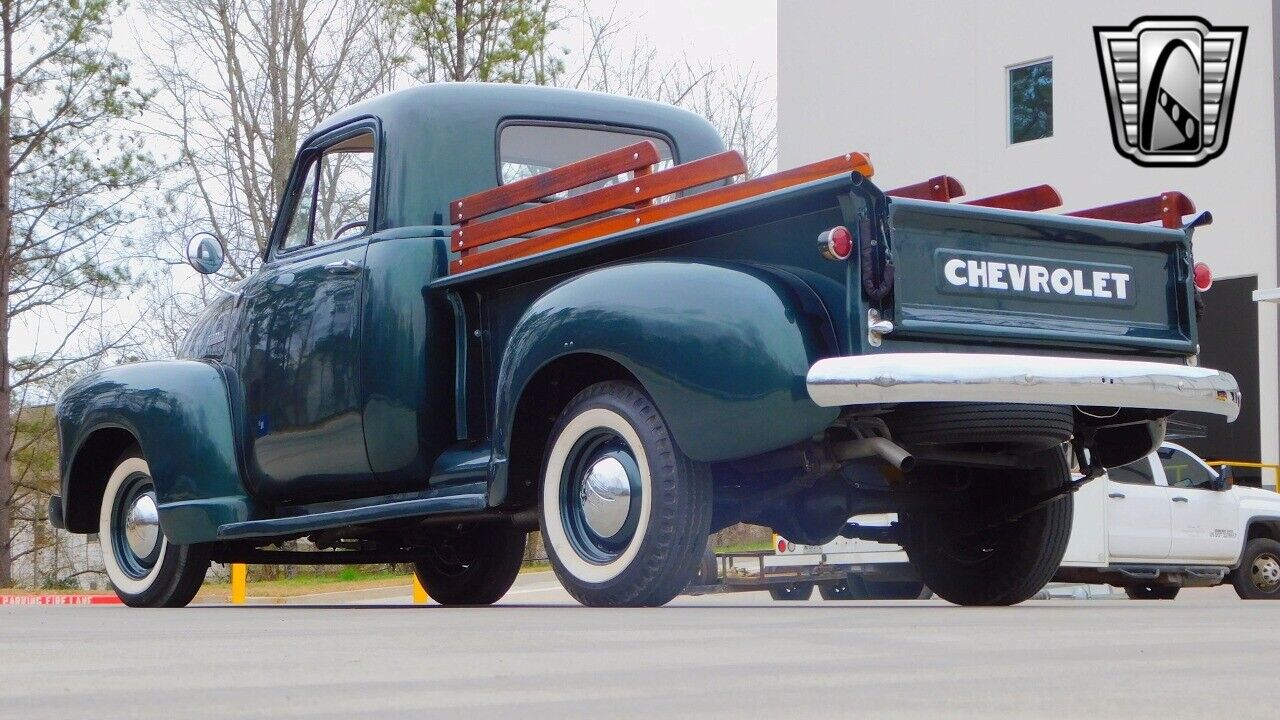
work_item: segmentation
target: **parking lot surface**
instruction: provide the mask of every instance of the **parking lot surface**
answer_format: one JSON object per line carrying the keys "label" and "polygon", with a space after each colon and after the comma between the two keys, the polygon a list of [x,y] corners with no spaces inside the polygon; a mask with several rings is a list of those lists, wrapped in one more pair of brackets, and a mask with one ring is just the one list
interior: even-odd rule
{"label": "parking lot surface", "polygon": [[577,608],[547,575],[524,576],[501,606],[490,608],[411,607],[400,595],[322,606],[196,606],[181,610],[136,610],[114,607],[0,607],[0,718],[350,718],[423,716],[436,718],[897,717],[1271,717],[1270,697],[1280,665],[1280,603],[1238,601],[1228,589],[1188,590],[1174,603],[1118,600],[1034,600],[1012,608],[958,608],[938,601],[773,603],[762,593],[682,598],[662,609],[616,610]]}

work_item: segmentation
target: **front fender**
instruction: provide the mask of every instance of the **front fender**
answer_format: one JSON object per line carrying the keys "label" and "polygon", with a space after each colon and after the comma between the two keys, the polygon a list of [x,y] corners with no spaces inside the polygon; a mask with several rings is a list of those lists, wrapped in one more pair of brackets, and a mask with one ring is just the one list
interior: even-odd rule
{"label": "front fender", "polygon": [[96,432],[116,428],[128,431],[138,442],[150,468],[156,491],[161,527],[171,542],[185,544],[215,540],[218,525],[250,519],[251,504],[242,482],[234,419],[238,416],[229,387],[235,387],[233,372],[224,366],[206,362],[179,360],[130,364],[99,371],[76,381],[59,399],[56,412],[59,429],[62,488],[65,507],[70,508],[89,490],[74,478],[90,475],[105,478],[111,467],[77,468],[76,463],[81,450]]}
{"label": "front fender", "polygon": [[829,317],[808,285],[786,274],[746,265],[653,261],[607,267],[580,275],[549,290],[532,304],[513,329],[502,360],[497,385],[495,447],[505,459],[515,411],[521,393],[537,371],[558,358],[575,353],[593,353],[613,359],[634,375],[654,400],[683,451],[695,460],[708,462],[746,457],[798,442],[825,429],[838,416],[838,408],[820,408],[808,396],[805,380],[809,367],[821,357],[835,352]]}

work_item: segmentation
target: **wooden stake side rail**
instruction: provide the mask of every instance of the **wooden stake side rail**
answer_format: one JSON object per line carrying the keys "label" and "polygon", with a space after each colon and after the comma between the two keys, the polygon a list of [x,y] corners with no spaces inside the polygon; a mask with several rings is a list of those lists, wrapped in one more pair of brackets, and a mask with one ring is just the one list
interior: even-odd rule
{"label": "wooden stake side rail", "polygon": [[633,144],[490,189],[456,200],[450,204],[450,216],[454,223],[463,223],[484,215],[507,209],[625,173],[649,167],[660,161],[658,150],[650,140]]}
{"label": "wooden stake side rail", "polygon": [[[655,199],[746,173],[745,161],[737,152],[729,151],[656,172],[651,167],[660,160],[654,144],[644,141],[456,200],[449,208],[458,228],[452,234],[451,247],[462,256],[450,264],[450,273],[459,273],[558,248],[843,173],[857,172],[869,178],[874,170],[865,154],[851,153],[779,173],[659,203]],[[1157,196],[1065,213],[1069,216],[1143,224],[1158,221],[1166,228],[1181,228],[1183,216],[1195,213],[1194,203],[1181,192],[1169,191]],[[1026,211],[1044,210],[1062,205],[1061,195],[1050,185],[1038,185],[965,202],[969,205]],[[887,196],[947,202],[966,193],[964,187],[955,177],[940,175],[925,181],[885,191]],[[486,221],[469,222],[477,218],[630,172],[633,179]],[[631,211],[599,218],[500,247],[484,249],[485,245],[627,208]]]}
{"label": "wooden stake side rail", "polygon": [[960,181],[953,177],[945,175],[940,175],[921,182],[885,191],[885,195],[896,197],[944,202],[949,202],[951,199],[965,195],[965,190]]}
{"label": "wooden stake side rail", "polygon": [[520,242],[468,255],[452,262],[450,266],[451,273],[459,273],[558,248],[729,203],[735,202],[808,182],[846,173],[857,172],[869,178],[874,172],[870,162],[862,153],[850,153],[844,155],[751,180],[652,205],[623,214],[603,218],[552,233],[526,239]]}
{"label": "wooden stake side rail", "polygon": [[[1067,212],[1067,216],[1142,224],[1159,221],[1164,228],[1177,229],[1182,228],[1182,217],[1197,212],[1194,203],[1182,192],[1168,191],[1158,196],[1127,201],[1099,207]],[[966,202],[969,205],[1027,211],[1036,211],[1062,206],[1062,197],[1051,185],[1038,185]],[[885,191],[886,196],[943,202],[948,202],[965,194],[964,186],[955,178],[947,175],[940,175],[921,182]]]}
{"label": "wooden stake side rail", "polygon": [[640,173],[630,182],[617,184],[482,222],[471,223],[452,232],[452,247],[455,251],[471,249],[534,231],[553,227],[620,208],[629,207],[664,196],[747,173],[746,163],[737,151],[728,151],[656,172]]}
{"label": "wooden stake side rail", "polygon": [[1197,212],[1194,203],[1183,193],[1176,191],[1168,191],[1158,196],[1150,197],[1104,206],[1070,212],[1065,215],[1093,219],[1100,219],[1133,223],[1143,223],[1160,221],[1165,228],[1176,229],[1182,227],[1182,217]]}
{"label": "wooden stake side rail", "polygon": [[1043,184],[965,202],[964,204],[977,206],[1028,211],[1036,211],[1062,206],[1062,198],[1055,188],[1047,184]]}

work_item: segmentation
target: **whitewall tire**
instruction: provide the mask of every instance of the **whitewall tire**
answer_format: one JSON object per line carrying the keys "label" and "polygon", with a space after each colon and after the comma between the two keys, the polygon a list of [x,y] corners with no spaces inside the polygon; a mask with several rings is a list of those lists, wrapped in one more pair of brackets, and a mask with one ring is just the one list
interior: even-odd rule
{"label": "whitewall tire", "polygon": [[148,463],[135,449],[121,457],[107,481],[100,510],[98,535],[105,571],[116,593],[126,604],[137,607],[180,607],[189,603],[202,583],[209,564],[207,551],[202,547],[170,544],[160,527],[155,491]]}
{"label": "whitewall tire", "polygon": [[707,466],[689,460],[679,449],[657,409],[645,393],[633,384],[615,381],[596,384],[580,392],[563,411],[551,433],[546,449],[539,503],[542,532],[553,569],[568,592],[583,604],[597,606],[648,606],[664,604],[684,589],[697,571],[709,531],[711,508],[711,481]]}

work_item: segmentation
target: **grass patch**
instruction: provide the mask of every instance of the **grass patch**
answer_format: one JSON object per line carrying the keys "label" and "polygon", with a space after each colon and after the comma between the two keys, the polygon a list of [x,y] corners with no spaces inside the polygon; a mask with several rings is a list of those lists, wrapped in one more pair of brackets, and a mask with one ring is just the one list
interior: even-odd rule
{"label": "grass patch", "polygon": [[715,552],[724,553],[769,552],[773,550],[771,543],[767,542],[753,542],[727,545],[714,548]]}
{"label": "grass patch", "polygon": [[[246,593],[250,597],[291,597],[316,593],[337,592],[400,586],[409,587],[412,581],[410,574],[385,571],[375,572],[363,571],[357,567],[344,567],[330,572],[301,574],[272,580],[249,580]],[[207,581],[197,597],[223,602],[230,596],[230,581],[213,583]]]}
{"label": "grass patch", "polygon": [[[249,580],[247,587],[247,597],[265,598],[292,597],[311,594],[395,587],[412,587],[412,575],[408,573],[385,571],[367,571],[358,566],[346,566],[330,571],[299,574],[295,576],[269,580]],[[206,582],[197,597],[217,602],[225,601],[230,596],[230,581],[224,582]],[[531,562],[521,567],[521,573],[547,571],[551,566],[546,562]]]}

